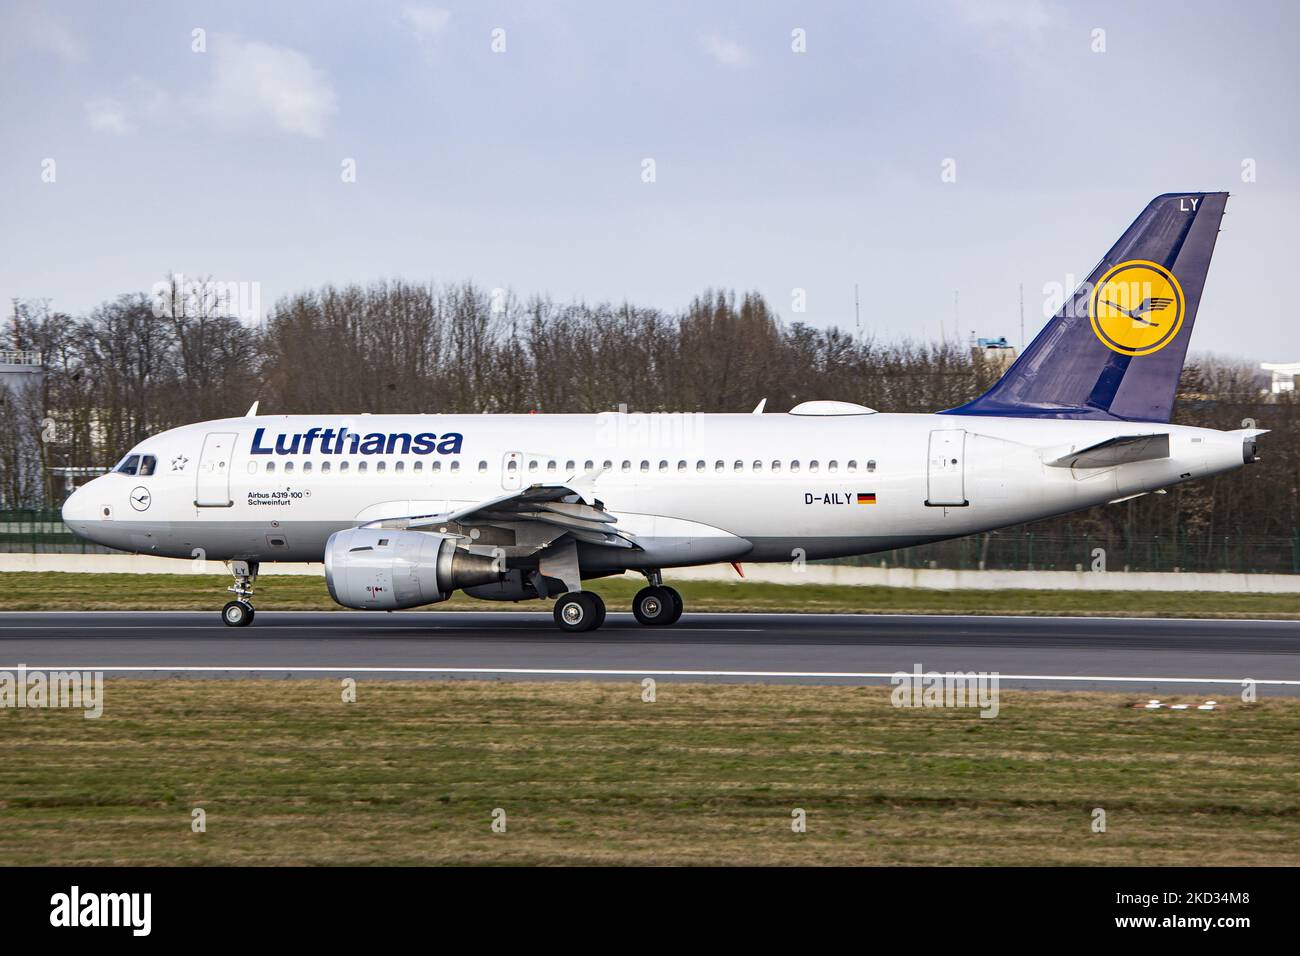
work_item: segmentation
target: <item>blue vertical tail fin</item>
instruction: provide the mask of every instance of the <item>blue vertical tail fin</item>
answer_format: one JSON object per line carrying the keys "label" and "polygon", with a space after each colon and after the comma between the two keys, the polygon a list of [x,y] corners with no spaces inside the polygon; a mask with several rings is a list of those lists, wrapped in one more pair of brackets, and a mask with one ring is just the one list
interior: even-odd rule
{"label": "blue vertical tail fin", "polygon": [[1151,422],[1168,422],[1228,193],[1170,193],[1153,199],[1081,285],[1011,367],[983,396],[943,414],[1060,418],[1088,418]]}

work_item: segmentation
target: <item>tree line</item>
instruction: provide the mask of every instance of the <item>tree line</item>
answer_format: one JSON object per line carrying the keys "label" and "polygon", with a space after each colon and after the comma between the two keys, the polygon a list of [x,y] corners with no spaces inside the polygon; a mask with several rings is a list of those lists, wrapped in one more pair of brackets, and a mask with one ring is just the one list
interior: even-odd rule
{"label": "tree line", "polygon": [[[678,311],[611,303],[557,302],[542,296],[523,298],[467,283],[441,285],[395,280],[303,291],[278,300],[259,323],[241,322],[207,286],[122,295],[76,317],[61,313],[42,301],[16,301],[0,338],[0,348],[40,351],[46,359],[40,394],[0,396],[0,507],[57,506],[64,486],[50,476],[52,467],[107,465],[147,435],[179,424],[243,414],[255,399],[270,413],[597,412],[625,406],[634,411],[748,411],[766,397],[768,412],[781,412],[804,400],[828,398],[856,402],[884,411],[928,411],[953,407],[983,392],[1001,372],[959,342],[884,341],[780,319],[758,294],[707,290]],[[1262,461],[1247,469],[1120,505],[1037,523],[1034,528],[1062,539],[1086,536],[1116,543],[1154,535],[1213,548],[1222,536],[1293,539],[1300,521],[1300,417],[1294,400],[1265,401],[1261,375],[1248,365],[1204,355],[1190,361],[1182,376],[1176,423],[1235,429],[1249,418],[1274,432],[1261,440]]]}

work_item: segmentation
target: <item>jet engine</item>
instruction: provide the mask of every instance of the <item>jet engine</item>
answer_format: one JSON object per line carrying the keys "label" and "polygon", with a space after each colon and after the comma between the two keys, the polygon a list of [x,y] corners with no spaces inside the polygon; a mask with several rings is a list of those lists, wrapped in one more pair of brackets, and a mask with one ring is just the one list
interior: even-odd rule
{"label": "jet engine", "polygon": [[337,603],[350,608],[389,610],[409,608],[445,601],[457,589],[497,583],[505,574],[493,558],[472,553],[457,546],[456,539],[448,535],[415,531],[354,528],[334,533],[327,541],[324,557],[326,582],[331,596]]}

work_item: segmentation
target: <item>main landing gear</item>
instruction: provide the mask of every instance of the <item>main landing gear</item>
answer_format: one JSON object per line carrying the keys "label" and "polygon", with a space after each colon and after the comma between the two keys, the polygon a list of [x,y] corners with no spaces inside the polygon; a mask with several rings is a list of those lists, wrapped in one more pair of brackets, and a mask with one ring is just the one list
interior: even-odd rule
{"label": "main landing gear", "polygon": [[253,590],[253,583],[256,579],[258,571],[258,562],[232,561],[230,567],[236,583],[227,589],[236,595],[235,599],[228,602],[223,608],[221,614],[223,623],[232,627],[241,627],[250,625],[254,619],[255,611],[251,602]]}
{"label": "main landing gear", "polygon": [[605,604],[598,594],[586,591],[572,591],[561,596],[555,604],[553,613],[555,621],[562,631],[573,633],[595,630],[603,624],[606,614]]}
{"label": "main landing gear", "polygon": [[[632,611],[638,622],[647,626],[664,626],[676,623],[683,613],[684,606],[682,597],[674,588],[663,585],[660,571],[645,571],[649,585],[638,592],[632,601]],[[560,596],[554,607],[554,620],[562,631],[573,633],[595,630],[603,624],[606,614],[605,604],[598,594],[586,591],[572,591]]]}
{"label": "main landing gear", "polygon": [[637,593],[633,600],[632,611],[638,622],[647,626],[662,626],[674,624],[682,615],[684,608],[683,599],[675,589],[665,586],[648,586]]}

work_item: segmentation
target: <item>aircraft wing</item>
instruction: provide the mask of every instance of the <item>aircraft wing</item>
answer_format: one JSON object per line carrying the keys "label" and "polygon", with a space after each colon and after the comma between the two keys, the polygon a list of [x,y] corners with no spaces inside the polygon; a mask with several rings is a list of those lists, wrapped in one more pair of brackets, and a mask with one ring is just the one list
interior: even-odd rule
{"label": "aircraft wing", "polygon": [[365,527],[436,531],[458,535],[466,539],[461,546],[471,551],[495,552],[499,549],[511,557],[526,556],[544,548],[566,534],[577,542],[626,549],[637,547],[634,536],[615,528],[616,520],[590,492],[589,483],[577,479],[564,483],[536,484],[481,502],[440,514],[389,518],[369,523]]}
{"label": "aircraft wing", "polygon": [[1045,463],[1051,467],[1074,468],[1091,468],[1110,467],[1127,463],[1169,458],[1169,434],[1161,434],[1117,436],[1079,450],[1073,451]]}

